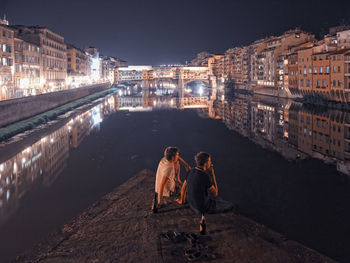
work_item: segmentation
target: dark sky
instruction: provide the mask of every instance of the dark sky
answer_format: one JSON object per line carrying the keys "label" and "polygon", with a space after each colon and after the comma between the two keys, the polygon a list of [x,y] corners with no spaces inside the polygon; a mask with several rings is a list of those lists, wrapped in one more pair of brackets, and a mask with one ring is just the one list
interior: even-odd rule
{"label": "dark sky", "polygon": [[313,32],[318,36],[322,32],[326,32],[330,26],[338,25],[344,23],[350,24],[350,1],[330,0],[326,2],[311,0],[297,0],[293,1],[273,0],[268,1],[232,0],[129,0],[63,0],[59,1],[43,0],[0,0],[0,15],[6,14],[10,24],[40,25],[45,26],[64,36],[66,41],[82,48],[89,46],[96,46],[102,54],[115,56],[127,60],[129,64],[150,64],[154,65],[172,63],[182,63],[192,58],[199,52],[204,50],[216,53],[221,53],[232,46],[246,45],[257,39],[270,35],[277,35],[291,28],[300,27],[305,30]]}

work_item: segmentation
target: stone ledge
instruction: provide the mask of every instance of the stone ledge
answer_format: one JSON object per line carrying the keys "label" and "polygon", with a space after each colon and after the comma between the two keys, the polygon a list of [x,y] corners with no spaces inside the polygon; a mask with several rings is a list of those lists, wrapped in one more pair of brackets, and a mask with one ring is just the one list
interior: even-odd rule
{"label": "stone ledge", "polygon": [[[16,258],[15,262],[43,262],[47,263],[78,262],[186,262],[185,252],[188,242],[174,243],[162,237],[162,233],[170,231],[179,231],[189,233],[198,233],[200,215],[196,214],[189,208],[173,202],[160,210],[157,214],[151,213],[150,208],[153,196],[154,180],[154,173],[148,170],[144,170],[96,202],[83,213],[25,254]],[[207,215],[207,228],[208,232],[206,245],[215,256],[214,262],[281,262],[285,263],[294,262],[335,262],[319,253],[285,237],[245,217],[231,213]],[[207,260],[199,258],[196,262],[202,262]]]}

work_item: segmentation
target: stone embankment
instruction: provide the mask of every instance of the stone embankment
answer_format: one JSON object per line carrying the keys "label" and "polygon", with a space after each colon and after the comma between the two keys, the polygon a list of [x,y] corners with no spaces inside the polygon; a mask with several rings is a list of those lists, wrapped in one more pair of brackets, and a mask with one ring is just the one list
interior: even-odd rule
{"label": "stone embankment", "polygon": [[16,258],[14,262],[40,262],[44,263],[83,262],[183,262],[191,261],[202,262],[210,261],[215,262],[279,262],[283,263],[296,262],[334,262],[334,261],[294,241],[287,239],[281,235],[243,216],[231,212],[223,214],[207,215],[207,226],[208,234],[204,236],[198,236],[200,215],[196,214],[187,206],[181,206],[173,201],[159,210],[158,214],[153,214],[150,210],[153,195],[154,179],[154,173],[145,170],[102,198],[70,223],[64,226],[30,251]]}
{"label": "stone embankment", "polygon": [[110,86],[109,82],[104,84],[98,84],[74,89],[66,90],[50,93],[42,94],[34,96],[26,97],[15,99],[0,101],[0,127],[23,120],[38,114],[60,106],[62,105],[92,94],[109,88]]}

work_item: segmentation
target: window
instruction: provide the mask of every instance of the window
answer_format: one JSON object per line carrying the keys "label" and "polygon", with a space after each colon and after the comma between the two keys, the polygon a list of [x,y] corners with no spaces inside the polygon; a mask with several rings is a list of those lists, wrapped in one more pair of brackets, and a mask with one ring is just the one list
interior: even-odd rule
{"label": "window", "polygon": [[317,67],[315,65],[314,70],[314,74],[318,73],[317,72]]}
{"label": "window", "polygon": [[326,66],[326,73],[329,73],[330,71],[330,67],[328,66]]}
{"label": "window", "polygon": [[336,80],[333,80],[333,84],[332,84],[334,88],[336,85]]}
{"label": "window", "polygon": [[323,73],[323,67],[321,65],[320,69],[320,73]]}
{"label": "window", "polygon": [[303,69],[303,74],[306,75],[307,74],[307,70],[305,65]]}
{"label": "window", "polygon": [[307,116],[306,119],[306,123],[309,124],[310,124],[310,116]]}
{"label": "window", "polygon": [[301,115],[300,118],[300,119],[303,124],[304,120],[304,115]]}
{"label": "window", "polygon": [[310,79],[307,79],[306,82],[306,87],[310,87]]}
{"label": "window", "polygon": [[322,82],[322,87],[325,88],[326,88],[326,80],[323,79]]}
{"label": "window", "polygon": [[300,86],[303,87],[304,87],[304,79],[301,79],[300,82]]}
{"label": "window", "polygon": [[322,56],[319,56],[319,60],[322,60]]}
{"label": "window", "polygon": [[338,87],[342,86],[341,85],[341,81],[339,79],[338,81]]}
{"label": "window", "polygon": [[323,120],[322,121],[322,128],[326,128],[327,126],[327,121]]}
{"label": "window", "polygon": [[321,84],[320,80],[317,80],[316,88],[317,87],[318,89],[321,85]]}
{"label": "window", "polygon": [[309,74],[312,74],[312,68],[313,67],[309,66]]}
{"label": "window", "polygon": [[318,117],[316,120],[317,127],[320,127],[320,121],[321,121]]}
{"label": "window", "polygon": [[338,72],[336,70],[336,66],[333,67],[333,72]]}
{"label": "window", "polygon": [[6,44],[3,44],[2,47],[2,51],[5,52],[6,52]]}
{"label": "window", "polygon": [[340,66],[338,66],[338,72],[341,72]]}

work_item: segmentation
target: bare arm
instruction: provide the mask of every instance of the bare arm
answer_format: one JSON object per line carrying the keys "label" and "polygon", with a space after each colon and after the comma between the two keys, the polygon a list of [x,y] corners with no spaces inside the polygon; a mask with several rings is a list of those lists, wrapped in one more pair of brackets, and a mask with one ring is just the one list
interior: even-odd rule
{"label": "bare arm", "polygon": [[181,198],[179,199],[177,199],[177,201],[179,204],[183,204],[185,202],[186,194],[187,185],[187,181],[185,180],[182,186],[181,191]]}
{"label": "bare arm", "polygon": [[180,157],[179,156],[179,160],[180,164],[181,164],[185,167],[186,171],[189,171],[191,168],[191,166]]}
{"label": "bare arm", "polygon": [[164,188],[166,184],[169,179],[165,176],[163,176],[161,181],[159,190],[158,199],[158,205],[160,205],[162,203]]}
{"label": "bare arm", "polygon": [[177,161],[175,165],[174,163],[174,167],[176,175],[175,176],[177,181],[181,184],[180,173],[180,165],[179,160],[178,163]]}
{"label": "bare arm", "polygon": [[219,195],[218,194],[218,188],[215,175],[214,170],[212,165],[210,168],[210,170],[212,177],[213,184],[209,189],[210,192],[215,196]]}

